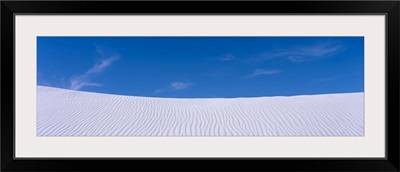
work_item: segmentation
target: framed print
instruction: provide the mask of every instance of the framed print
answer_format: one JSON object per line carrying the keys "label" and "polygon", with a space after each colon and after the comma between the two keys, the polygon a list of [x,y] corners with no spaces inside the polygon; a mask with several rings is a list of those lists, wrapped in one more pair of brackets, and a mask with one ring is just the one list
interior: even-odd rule
{"label": "framed print", "polygon": [[[166,171],[174,170],[197,171],[201,170],[282,171],[399,171],[399,49],[399,15],[400,3],[396,1],[331,1],[295,2],[256,1],[252,2],[232,1],[211,2],[207,1],[189,2],[89,1],[85,2],[71,1],[2,1],[1,23],[2,27],[1,58],[2,65],[1,170],[6,171]],[[224,8],[235,5],[239,8]],[[165,7],[158,10],[155,6]]]}

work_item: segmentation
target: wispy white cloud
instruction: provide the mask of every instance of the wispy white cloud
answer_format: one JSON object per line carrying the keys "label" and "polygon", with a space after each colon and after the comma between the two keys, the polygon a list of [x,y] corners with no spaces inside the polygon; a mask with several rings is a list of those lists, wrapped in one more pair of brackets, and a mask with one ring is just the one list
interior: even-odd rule
{"label": "wispy white cloud", "polygon": [[260,69],[256,69],[254,72],[246,76],[246,78],[251,78],[261,75],[269,75],[276,74],[280,72],[280,70],[272,70]]}
{"label": "wispy white cloud", "polygon": [[192,85],[194,83],[175,82],[177,81],[170,83],[170,88],[173,90],[180,90],[185,89]]}
{"label": "wispy white cloud", "polygon": [[102,59],[99,63],[96,64],[86,72],[89,74],[94,73],[98,73],[102,71],[109,66],[115,61],[118,60],[118,56],[112,56],[106,59]]}
{"label": "wispy white cloud", "polygon": [[291,61],[294,62],[302,62],[314,60],[331,56],[342,51],[343,51],[344,48],[342,44],[334,42],[325,42],[323,43],[318,43],[313,45],[305,46],[298,46],[287,49],[282,49],[270,52],[268,52],[264,53],[259,56],[258,60],[262,60],[260,61],[278,58],[286,58]]}
{"label": "wispy white cloud", "polygon": [[102,86],[101,84],[88,82],[88,81],[81,80],[78,78],[74,78],[71,80],[70,89],[74,90],[78,90],[82,88],[82,87],[89,86]]}
{"label": "wispy white cloud", "polygon": [[230,61],[234,59],[236,59],[234,58],[236,57],[231,54],[226,54],[218,58],[218,60],[223,61]]}
{"label": "wispy white cloud", "polygon": [[166,92],[171,91],[176,91],[186,89],[195,84],[191,82],[183,82],[173,81],[175,82],[171,82],[168,87],[159,89],[157,89],[154,93]]}
{"label": "wispy white cloud", "polygon": [[101,84],[90,81],[92,76],[97,73],[99,73],[106,69],[107,67],[111,66],[113,62],[119,59],[119,56],[113,55],[115,56],[106,57],[106,56],[102,48],[98,47],[97,47],[96,51],[98,55],[102,58],[101,60],[86,71],[85,73],[71,77],[70,82],[70,89],[74,90],[78,90],[84,87],[89,86],[102,86]]}

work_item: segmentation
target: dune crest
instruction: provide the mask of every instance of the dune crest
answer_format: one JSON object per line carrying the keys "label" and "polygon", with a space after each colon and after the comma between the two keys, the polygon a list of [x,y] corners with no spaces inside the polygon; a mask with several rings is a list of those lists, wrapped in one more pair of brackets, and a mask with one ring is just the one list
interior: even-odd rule
{"label": "dune crest", "polygon": [[230,98],[222,99],[209,99],[205,98],[199,99],[157,98],[113,95],[75,91],[42,86],[37,86],[37,136],[364,136],[364,93],[356,93],[332,94],[285,97]]}

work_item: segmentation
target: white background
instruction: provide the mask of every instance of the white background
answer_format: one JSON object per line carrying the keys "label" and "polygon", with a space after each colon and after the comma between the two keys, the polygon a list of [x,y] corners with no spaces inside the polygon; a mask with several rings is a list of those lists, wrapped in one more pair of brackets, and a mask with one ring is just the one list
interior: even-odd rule
{"label": "white background", "polygon": [[[237,15],[199,16],[189,15],[173,16],[115,15],[111,16],[101,15],[86,16],[70,15],[16,15],[15,23],[16,35],[16,54],[15,58],[16,66],[16,112],[15,116],[16,126],[16,158],[25,157],[385,157],[385,22],[385,15],[347,15],[304,16],[252,15],[243,16]],[[36,36],[364,36],[365,46],[365,137],[360,137],[36,137]]]}

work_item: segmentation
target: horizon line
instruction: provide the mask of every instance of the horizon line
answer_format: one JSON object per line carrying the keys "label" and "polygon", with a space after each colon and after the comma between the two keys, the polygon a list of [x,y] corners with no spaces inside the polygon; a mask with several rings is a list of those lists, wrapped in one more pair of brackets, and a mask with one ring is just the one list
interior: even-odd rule
{"label": "horizon line", "polygon": [[37,87],[45,87],[55,89],[64,90],[73,92],[77,92],[95,94],[100,94],[114,96],[136,97],[144,98],[148,98],[167,99],[238,99],[245,98],[243,99],[250,98],[275,98],[279,97],[283,98],[287,97],[287,98],[291,97],[318,96],[329,95],[348,94],[357,94],[364,93],[364,91],[360,92],[342,92],[332,93],[312,94],[304,94],[285,96],[278,96],[280,95],[274,96],[262,96],[250,97],[252,96],[244,97],[167,97],[139,96],[132,95],[114,94],[108,93],[94,92],[78,90],[74,90],[66,88],[54,87],[53,86],[37,85]]}

